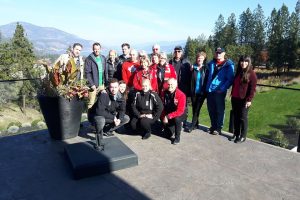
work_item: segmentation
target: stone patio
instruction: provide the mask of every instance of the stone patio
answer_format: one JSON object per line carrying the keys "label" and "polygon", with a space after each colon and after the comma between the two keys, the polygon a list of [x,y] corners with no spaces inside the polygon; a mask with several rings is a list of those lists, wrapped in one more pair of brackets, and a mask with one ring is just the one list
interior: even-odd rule
{"label": "stone patio", "polygon": [[228,134],[213,136],[199,129],[189,133],[182,133],[181,144],[173,145],[158,133],[144,142],[139,135],[115,134],[120,139],[138,155],[139,162],[138,166],[118,171],[112,173],[74,181],[69,163],[64,152],[64,148],[67,144],[91,140],[95,137],[85,126],[78,137],[63,141],[55,141],[50,139],[47,130],[0,138],[0,200],[73,200],[120,199],[124,200],[129,199],[139,200],[144,199],[201,199],[205,200],[214,199],[236,199],[285,200],[300,199],[300,154],[249,139],[244,143],[238,144],[228,141]]}

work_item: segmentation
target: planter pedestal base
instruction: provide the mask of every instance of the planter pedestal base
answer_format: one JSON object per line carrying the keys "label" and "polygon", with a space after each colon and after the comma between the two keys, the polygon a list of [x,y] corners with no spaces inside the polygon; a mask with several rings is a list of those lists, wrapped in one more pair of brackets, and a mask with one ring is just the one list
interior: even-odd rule
{"label": "planter pedestal base", "polygon": [[112,137],[103,139],[104,145],[104,151],[98,151],[94,149],[94,143],[90,142],[85,142],[67,145],[65,148],[65,152],[70,162],[73,173],[75,179],[79,179],[93,176],[131,167],[138,165],[138,158],[136,154],[119,139],[116,137]]}

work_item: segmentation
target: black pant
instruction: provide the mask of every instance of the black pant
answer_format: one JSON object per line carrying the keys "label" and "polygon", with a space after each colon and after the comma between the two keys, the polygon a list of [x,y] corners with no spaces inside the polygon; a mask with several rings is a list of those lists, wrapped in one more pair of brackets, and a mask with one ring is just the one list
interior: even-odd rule
{"label": "black pant", "polygon": [[207,96],[197,94],[191,98],[192,100],[192,110],[193,114],[192,123],[191,127],[193,128],[197,125],[199,124],[198,120],[200,113],[200,111],[206,97]]}
{"label": "black pant", "polygon": [[186,118],[186,114],[185,113],[181,115],[181,116],[173,118],[174,119],[169,119],[167,124],[165,124],[165,128],[167,132],[168,130],[168,136],[171,137],[175,132],[175,137],[176,139],[180,139],[180,136],[182,127],[182,123],[185,119]]}
{"label": "black pant", "polygon": [[103,131],[104,132],[114,131],[115,130],[119,128],[125,124],[129,122],[130,119],[129,118],[126,114],[121,120],[120,124],[117,126],[115,126],[115,124],[113,120],[108,120],[106,119],[102,116],[95,116],[94,118],[96,130],[97,135],[98,134]]}
{"label": "black pant", "polygon": [[137,129],[142,131],[143,132],[142,135],[143,136],[148,133],[151,133],[151,125],[154,124],[155,121],[154,120],[149,118],[144,117],[142,118],[132,118],[130,123],[133,130],[137,130]]}
{"label": "black pant", "polygon": [[233,126],[235,136],[240,137],[246,138],[248,126],[248,108],[245,107],[246,101],[245,99],[240,99],[232,97],[231,99],[234,122],[234,128]]}

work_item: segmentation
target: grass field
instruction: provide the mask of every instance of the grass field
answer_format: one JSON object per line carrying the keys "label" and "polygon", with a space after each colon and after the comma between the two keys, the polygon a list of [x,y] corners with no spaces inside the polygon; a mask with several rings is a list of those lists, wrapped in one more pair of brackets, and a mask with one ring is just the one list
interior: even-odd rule
{"label": "grass field", "polygon": [[[266,92],[257,93],[252,103],[252,105],[249,111],[249,122],[248,137],[255,139],[258,139],[265,136],[268,137],[268,131],[276,129],[280,129],[280,130],[285,128],[286,122],[289,117],[295,117],[300,118],[300,91],[296,91],[283,89],[274,89]],[[199,123],[210,127],[210,122],[208,113],[206,103],[204,103],[201,111]],[[229,119],[229,113],[231,109],[231,103],[229,97],[226,100],[226,110],[224,126],[223,130],[228,131]],[[191,107],[189,110],[189,121],[191,121],[192,115]],[[291,86],[294,88],[300,88],[300,84]]]}

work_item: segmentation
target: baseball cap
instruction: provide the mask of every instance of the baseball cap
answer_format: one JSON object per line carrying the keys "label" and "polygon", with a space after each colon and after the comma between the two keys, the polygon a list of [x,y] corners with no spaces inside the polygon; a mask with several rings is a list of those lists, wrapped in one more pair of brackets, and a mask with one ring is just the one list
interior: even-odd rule
{"label": "baseball cap", "polygon": [[180,46],[175,46],[174,50],[181,50],[182,52],[182,47]]}
{"label": "baseball cap", "polygon": [[216,54],[217,53],[222,53],[226,51],[224,50],[226,49],[219,47],[215,49]]}

